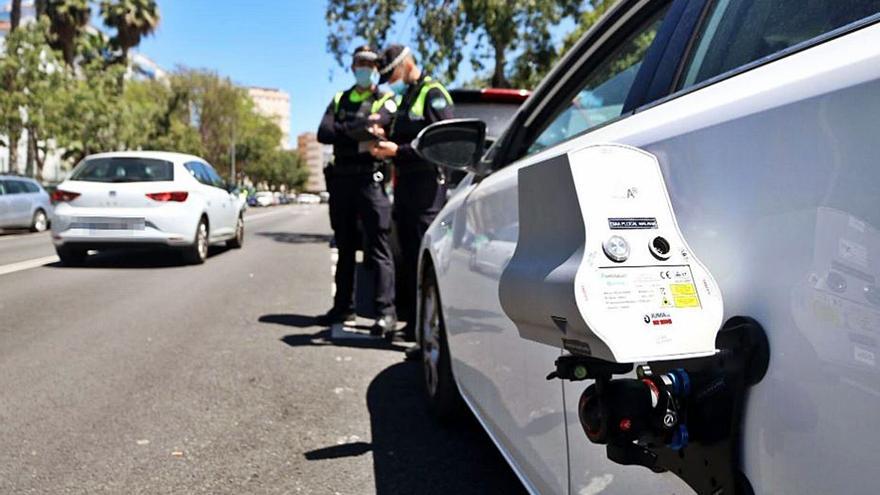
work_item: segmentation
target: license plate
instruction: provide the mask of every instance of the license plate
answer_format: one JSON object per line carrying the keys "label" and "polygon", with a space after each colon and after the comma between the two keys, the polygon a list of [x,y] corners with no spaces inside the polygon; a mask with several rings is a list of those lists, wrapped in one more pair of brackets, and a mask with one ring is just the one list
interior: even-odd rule
{"label": "license plate", "polygon": [[142,218],[80,218],[71,225],[72,228],[86,229],[93,233],[110,230],[121,231],[141,231],[145,229],[145,220]]}

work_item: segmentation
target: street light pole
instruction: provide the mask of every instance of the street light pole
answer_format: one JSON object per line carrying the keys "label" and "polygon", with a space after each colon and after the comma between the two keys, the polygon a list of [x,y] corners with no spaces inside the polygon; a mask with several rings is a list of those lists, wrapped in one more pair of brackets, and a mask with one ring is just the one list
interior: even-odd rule
{"label": "street light pole", "polygon": [[233,184],[238,185],[236,173],[236,131],[235,122],[233,119],[232,128],[232,137],[230,149],[231,157],[231,172]]}

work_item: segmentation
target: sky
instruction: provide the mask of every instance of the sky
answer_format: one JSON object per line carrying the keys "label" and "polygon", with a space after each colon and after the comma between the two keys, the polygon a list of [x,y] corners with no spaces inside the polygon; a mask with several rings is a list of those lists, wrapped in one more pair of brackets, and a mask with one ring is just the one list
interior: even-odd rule
{"label": "sky", "polygon": [[[294,146],[297,134],[317,129],[321,116],[335,93],[354,82],[348,70],[340,68],[326,49],[327,26],[324,17],[326,0],[159,0],[161,19],[157,33],[141,42],[139,51],[169,71],[180,65],[192,68],[210,69],[230,78],[237,84],[282,89],[291,95],[291,139]],[[473,76],[469,62],[461,63],[459,80],[470,80]],[[414,22],[405,20],[400,27],[409,32]],[[388,40],[407,43],[408,39],[395,39],[398,35],[392,34]]]}

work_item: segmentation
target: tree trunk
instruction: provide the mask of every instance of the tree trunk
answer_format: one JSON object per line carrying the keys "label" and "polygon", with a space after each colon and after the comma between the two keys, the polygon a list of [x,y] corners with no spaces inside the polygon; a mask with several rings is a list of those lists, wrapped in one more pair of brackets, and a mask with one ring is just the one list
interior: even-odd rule
{"label": "tree trunk", "polygon": [[21,0],[12,0],[10,16],[10,31],[14,31],[19,25],[21,20]]}
{"label": "tree trunk", "polygon": [[508,88],[511,86],[505,76],[505,67],[506,63],[505,46],[498,44],[494,44],[495,58],[495,64],[490,86],[497,88]]}
{"label": "tree trunk", "polygon": [[37,18],[39,18],[44,15],[46,14],[46,4],[47,0],[36,0],[35,3],[35,9]]}
{"label": "tree trunk", "polygon": [[34,139],[33,133],[31,129],[27,129],[27,136],[26,159],[25,175],[29,177],[34,177],[35,172],[34,168],[35,162],[35,153],[36,143]]}
{"label": "tree trunk", "polygon": [[9,152],[8,171],[12,173],[17,173],[18,169],[18,145],[20,129],[14,128],[10,130],[10,134],[8,137]]}

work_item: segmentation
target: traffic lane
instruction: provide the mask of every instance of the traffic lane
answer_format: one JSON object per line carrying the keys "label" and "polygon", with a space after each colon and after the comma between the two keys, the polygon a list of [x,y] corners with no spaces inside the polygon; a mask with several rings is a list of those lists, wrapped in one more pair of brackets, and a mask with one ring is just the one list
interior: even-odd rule
{"label": "traffic lane", "polygon": [[[29,233],[25,231],[0,231],[0,273],[5,272],[4,267],[11,265],[14,270],[29,268],[29,261],[36,261],[38,266],[49,263],[56,262],[54,247],[51,241],[51,236],[50,232],[36,233]],[[280,214],[309,211],[305,207],[291,206],[283,206],[256,210],[252,209],[246,210],[245,215],[246,223],[250,221],[257,221],[264,218]]]}
{"label": "traffic lane", "polygon": [[[401,349],[338,345],[323,341],[310,316],[326,310],[330,277],[326,241],[329,237],[325,207],[303,209],[304,214],[269,216],[250,223],[244,249],[221,252],[199,266],[170,266],[147,270],[128,267],[121,254],[119,263],[82,268],[46,267],[0,276],[0,315],[0,385],[5,397],[0,403],[0,493],[80,492],[85,493],[332,493],[396,492],[395,487],[424,475],[430,460],[454,473],[470,473],[468,487],[472,492],[490,492],[514,479],[488,441],[464,430],[445,433],[430,420],[417,400],[420,390],[416,373],[404,373]],[[327,458],[311,455],[326,447],[368,444],[371,449],[358,456]],[[410,457],[406,445],[432,437],[436,456]],[[393,399],[382,399],[378,410],[369,390],[388,390]],[[455,483],[456,476],[437,476],[436,492]],[[394,452],[403,452],[401,466],[390,462]],[[304,315],[298,318],[266,318],[266,315]],[[485,452],[476,459],[468,458],[467,452]]]}

